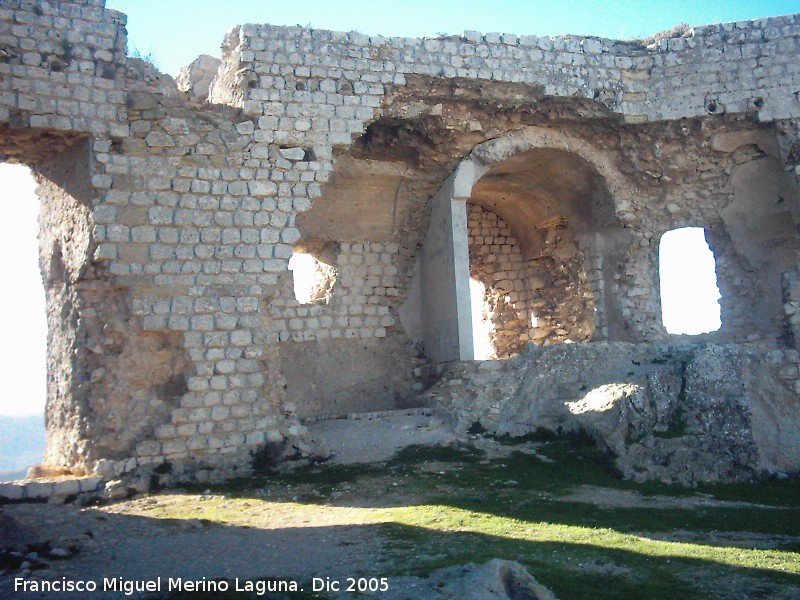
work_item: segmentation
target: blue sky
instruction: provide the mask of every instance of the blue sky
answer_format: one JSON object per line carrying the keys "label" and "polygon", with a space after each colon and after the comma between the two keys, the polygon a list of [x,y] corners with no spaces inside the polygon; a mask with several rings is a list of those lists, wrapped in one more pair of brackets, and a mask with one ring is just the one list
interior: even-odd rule
{"label": "blue sky", "polygon": [[693,25],[742,20],[800,12],[800,0],[729,0],[725,1],[669,0],[634,1],[628,0],[552,0],[545,2],[534,0],[496,0],[492,1],[448,0],[408,0],[393,2],[342,0],[305,0],[298,2],[262,0],[107,0],[107,6],[128,14],[129,48],[134,45],[142,54],[152,54],[160,70],[173,75],[201,53],[219,56],[219,47],[226,30],[232,26],[245,23],[268,23],[276,25],[309,25],[318,28],[396,36],[418,37],[460,33],[465,30],[551,36],[570,34],[626,39],[648,36],[683,22]]}
{"label": "blue sky", "polygon": [[[0,194],[8,211],[0,222],[0,268],[6,281],[11,283],[4,294],[0,294],[0,331],[3,337],[0,346],[0,380],[4,381],[0,395],[0,415],[22,415],[43,413],[46,388],[45,350],[47,333],[44,290],[38,264],[38,222],[39,202],[34,192],[36,185],[28,168],[20,165],[0,164]],[[0,455],[3,449],[0,439]]]}

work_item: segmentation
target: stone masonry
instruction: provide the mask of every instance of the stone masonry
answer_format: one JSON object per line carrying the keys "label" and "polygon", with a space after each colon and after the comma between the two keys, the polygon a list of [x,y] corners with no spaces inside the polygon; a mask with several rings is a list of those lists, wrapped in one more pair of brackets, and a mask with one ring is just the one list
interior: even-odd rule
{"label": "stone masonry", "polygon": [[[469,166],[476,175],[465,191],[473,215],[493,215],[517,257],[510,282],[519,317],[498,323],[499,357],[519,352],[527,341],[672,343],[661,322],[658,282],[658,241],[664,232],[684,226],[703,226],[716,259],[723,328],[692,343],[727,343],[788,353],[797,340],[798,166],[800,162],[800,15],[714,25],[634,43],[570,36],[555,38],[478,33],[419,40],[246,23],[226,33],[219,65],[205,56],[181,74],[180,85],[145,62],[126,56],[125,16],[104,6],[103,0],[0,0],[0,157],[29,165],[39,181],[41,266],[47,295],[48,333],[47,467],[89,472],[107,479],[127,477],[204,481],[249,474],[262,460],[308,453],[301,419],[414,406],[435,371],[425,347],[425,266],[420,257],[436,192]],[[288,262],[294,252],[309,252],[328,269],[327,291],[307,305],[295,300]],[[542,325],[530,327],[532,309]]]}

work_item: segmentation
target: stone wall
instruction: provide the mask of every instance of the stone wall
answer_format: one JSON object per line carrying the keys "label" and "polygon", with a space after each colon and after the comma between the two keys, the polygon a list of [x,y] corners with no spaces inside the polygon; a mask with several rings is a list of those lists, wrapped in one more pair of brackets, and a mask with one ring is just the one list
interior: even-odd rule
{"label": "stone wall", "polygon": [[[705,226],[715,254],[723,293],[723,328],[714,340],[784,344],[786,312],[780,277],[796,263],[798,120],[796,47],[800,24],[795,16],[701,28],[648,45],[575,37],[545,38],[477,33],[423,40],[246,24],[227,34],[220,68],[209,92],[185,93],[145,62],[125,57],[125,17],[94,0],[51,3],[11,0],[0,6],[0,153],[4,159],[29,164],[37,175],[43,204],[42,253],[49,318],[48,464],[94,469],[106,479],[157,468],[163,477],[204,480],[249,473],[258,454],[307,452],[299,419],[406,406],[426,380],[427,361],[419,329],[419,248],[428,226],[429,199],[467,155],[491,167],[517,169],[516,183],[547,188],[547,176],[576,181],[570,192],[550,193],[533,215],[521,195],[504,218],[527,264],[528,309],[540,310],[551,343],[567,339],[664,340],[657,285],[657,246],[661,233],[685,225]],[[331,260],[338,274],[326,302],[299,305],[293,294],[288,259],[304,246],[336,249]],[[531,230],[554,261],[542,269]],[[552,217],[569,228],[535,228]]]}
{"label": "stone wall", "polygon": [[105,8],[103,0],[79,0],[68,2],[51,3],[26,0],[9,0],[0,5],[0,46],[5,53],[0,63],[0,123],[7,123],[14,127],[28,127],[67,132],[77,132],[124,137],[128,135],[125,107],[124,68],[126,57],[125,15]]}
{"label": "stone wall", "polygon": [[494,351],[494,358],[508,358],[519,353],[531,338],[530,315],[528,308],[528,282],[526,276],[526,266],[517,242],[507,224],[495,214],[475,204],[468,204],[468,216],[470,267],[470,277],[484,284],[483,315],[491,324],[490,341]]}
{"label": "stone wall", "polygon": [[313,302],[302,306],[294,297],[293,287],[284,284],[280,293],[269,302],[273,319],[271,325],[273,341],[286,341],[290,339],[296,342],[333,339],[384,338],[387,334],[387,329],[395,325],[395,319],[389,311],[398,295],[397,268],[393,263],[398,250],[397,244],[387,244],[363,242],[339,243],[333,262],[336,273],[328,302]]}
{"label": "stone wall", "polygon": [[[370,109],[379,108],[385,86],[403,85],[408,74],[536,84],[543,96],[568,97],[576,95],[601,102],[633,122],[687,118],[710,114],[758,112],[766,121],[799,116],[800,108],[792,87],[784,84],[797,78],[798,68],[791,58],[800,28],[795,14],[790,16],[699,27],[650,44],[568,36],[553,38],[470,32],[463,35],[421,40],[263,25],[244,25],[239,32],[238,67],[250,71],[240,79],[258,83],[248,90],[242,85],[242,104],[246,111],[285,119],[286,139],[301,137],[308,130],[335,143],[350,144],[347,134],[359,132],[359,122],[371,119]],[[308,105],[304,114],[290,114],[274,102],[290,100]],[[317,114],[313,107],[322,103],[342,108],[329,114]]]}
{"label": "stone wall", "polygon": [[[595,307],[600,295],[593,293],[591,285],[601,280],[589,279],[594,273],[584,251],[577,245],[573,233],[566,222],[558,219],[538,224],[543,237],[543,243],[536,256],[529,259],[527,266],[527,284],[531,319],[537,319],[531,338],[539,345],[549,345],[566,341],[578,342],[592,339],[595,333],[597,319]],[[597,335],[598,339],[603,335],[601,330]]]}
{"label": "stone wall", "polygon": [[592,288],[602,280],[585,260],[583,253],[576,245],[566,219],[558,217],[540,222],[536,225],[542,240],[534,255],[524,256],[517,240],[508,224],[496,214],[470,202],[468,209],[470,260],[470,276],[484,285],[484,301],[481,309],[491,324],[490,342],[494,350],[494,358],[509,358],[520,353],[530,341],[538,345],[551,345],[569,340],[574,342],[589,340],[595,335],[596,321],[595,303],[600,297]]}

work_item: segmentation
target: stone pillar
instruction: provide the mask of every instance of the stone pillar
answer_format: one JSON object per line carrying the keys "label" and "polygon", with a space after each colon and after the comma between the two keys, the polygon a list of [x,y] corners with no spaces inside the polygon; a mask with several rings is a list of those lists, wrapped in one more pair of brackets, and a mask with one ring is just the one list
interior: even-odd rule
{"label": "stone pillar", "polygon": [[470,161],[464,161],[442,185],[431,201],[431,214],[429,227],[421,251],[421,272],[423,337],[427,356],[434,362],[474,360],[469,281],[469,262],[466,202],[470,196],[473,183],[477,179],[475,165]]}

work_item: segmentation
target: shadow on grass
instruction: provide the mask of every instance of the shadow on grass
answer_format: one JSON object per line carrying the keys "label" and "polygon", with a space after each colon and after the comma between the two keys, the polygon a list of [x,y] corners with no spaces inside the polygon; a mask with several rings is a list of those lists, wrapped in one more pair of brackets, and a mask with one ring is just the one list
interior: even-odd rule
{"label": "shadow on grass", "polygon": [[[515,560],[525,565],[536,579],[553,590],[560,600],[593,598],[597,600],[698,598],[703,597],[730,598],[759,597],[749,592],[761,590],[768,597],[795,597],[800,588],[800,575],[759,568],[736,566],[689,556],[668,556],[600,546],[596,544],[522,540],[507,536],[461,531],[447,531],[396,523],[343,526],[265,529],[210,523],[188,529],[180,521],[104,513],[100,515],[108,525],[118,525],[130,534],[118,542],[110,556],[69,564],[75,578],[97,580],[120,577],[127,580],[163,578],[162,592],[147,596],[152,600],[256,598],[325,598],[325,594],[311,594],[311,578],[337,577],[344,584],[346,577],[388,577],[390,590],[399,587],[398,575],[424,577],[437,568],[468,563],[482,563],[492,558]],[[241,588],[246,580],[295,580],[303,592],[260,595],[254,592],[235,592],[234,583],[237,577]],[[229,580],[230,592],[167,592],[169,577],[196,581]],[[0,596],[13,598],[6,587],[0,586]]]}
{"label": "shadow on grass", "polygon": [[[259,480],[245,480],[212,488],[238,498],[266,498],[258,495],[262,485],[280,484],[293,487],[299,494],[291,499],[304,503],[373,507],[399,506],[418,503],[422,497],[426,503],[445,505],[534,523],[543,522],[576,526],[609,528],[622,532],[667,532],[677,530],[704,532],[739,532],[800,536],[800,479],[743,484],[709,485],[693,488],[655,483],[642,484],[621,479],[610,464],[591,442],[579,437],[550,439],[535,449],[539,456],[512,451],[508,456],[487,460],[482,451],[470,446],[409,447],[385,464],[314,467]],[[608,506],[587,502],[568,501],[562,497],[579,486],[592,486],[638,494],[649,506]],[[696,501],[694,506],[682,508],[673,504],[663,508],[658,506],[658,496]],[[358,484],[359,492],[356,499],[348,495],[336,500],[334,492]],[[731,503],[721,505],[716,500]]]}
{"label": "shadow on grass", "polygon": [[[800,588],[800,575],[777,573],[772,570],[736,567],[688,557],[666,559],[623,550],[612,550],[595,546],[554,542],[532,542],[471,533],[443,532],[405,525],[388,524],[358,526],[361,535],[391,540],[399,557],[381,571],[351,572],[353,577],[388,577],[389,589],[397,592],[394,577],[410,575],[425,578],[436,569],[470,562],[480,564],[493,558],[513,560],[523,563],[538,581],[552,590],[560,600],[621,600],[647,598],[653,600],[711,597],[720,598],[795,597]],[[256,594],[230,591],[226,593],[165,593],[149,596],[154,600],[256,598]],[[309,575],[301,585],[306,591],[300,593],[257,596],[261,598],[326,598],[324,594],[309,594],[311,576],[329,577],[329,573],[317,572]],[[330,533],[322,529],[319,534],[323,537]],[[415,594],[426,593],[417,587]],[[264,543],[269,544],[266,532]]]}
{"label": "shadow on grass", "polygon": [[[90,529],[98,522],[116,541],[100,556],[79,554],[67,563],[72,579],[101,581],[105,578],[151,580],[162,576],[162,592],[148,596],[152,600],[255,598],[291,598],[302,599],[326,597],[310,593],[312,577],[333,577],[345,583],[346,577],[388,577],[391,590],[404,584],[396,577],[411,575],[424,578],[435,569],[500,558],[518,561],[562,600],[593,598],[598,600],[700,598],[781,598],[796,597],[800,591],[800,575],[767,567],[737,566],[718,560],[691,556],[691,545],[687,545],[685,555],[679,555],[681,549],[647,548],[611,548],[594,541],[593,531],[582,532],[584,542],[567,542],[550,539],[534,540],[515,537],[515,524],[507,534],[497,535],[467,530],[454,531],[394,522],[377,524],[292,527],[263,529],[226,524],[114,514],[86,508],[82,513]],[[304,591],[288,594],[259,595],[255,592],[235,592],[234,583],[237,577],[241,588],[247,580],[295,580]],[[167,577],[195,581],[221,579],[231,582],[228,593],[167,591]],[[0,577],[0,598],[30,597],[13,593],[12,572]],[[407,597],[436,597],[432,594]]]}
{"label": "shadow on grass", "polygon": [[[658,484],[638,484],[618,479],[592,445],[562,439],[546,441],[534,449],[542,458],[518,450],[493,460],[474,447],[411,447],[389,462],[381,465],[325,466],[212,488],[230,498],[295,502],[348,507],[391,507],[407,511],[405,522],[353,526],[386,542],[392,576],[409,573],[423,576],[440,567],[499,558],[521,561],[560,598],[591,598],[764,597],[800,597],[800,575],[785,570],[787,564],[798,565],[796,540],[780,540],[780,536],[800,536],[800,483],[796,480],[745,485],[706,486],[694,489]],[[562,495],[578,486],[596,486],[641,494],[646,499],[658,500],[655,495],[687,499],[713,499],[757,503],[676,508],[609,506],[562,500]],[[488,533],[469,529],[469,523],[447,521],[460,513],[504,520],[500,528],[516,523],[530,532],[549,527],[578,527],[616,538],[613,543],[601,540],[596,543],[529,539]],[[648,540],[618,541],[623,533],[662,533],[653,538],[669,538],[672,532],[693,534],[692,543],[673,545]],[[727,546],[755,547],[744,534],[738,542],[734,539],[741,532],[763,534],[759,542],[778,551],[756,551],[748,565],[736,558],[738,550]],[[264,497],[267,487],[285,492],[288,496]],[[423,512],[442,509],[442,519]],[[707,547],[722,546],[717,553]],[[778,538],[771,547],[770,536]]]}
{"label": "shadow on grass", "polygon": [[568,543],[552,541],[531,541],[465,532],[444,532],[404,525],[391,524],[382,526],[387,536],[416,557],[408,569],[411,574],[423,576],[438,568],[470,562],[481,563],[495,557],[522,562],[540,582],[553,590],[559,599],[618,599],[637,598],[660,599],[713,597],[722,598],[755,597],[746,593],[749,588],[768,590],[775,598],[788,591],[793,597],[800,593],[800,574],[780,573],[770,569],[742,567],[691,557],[660,556],[591,544]]}

